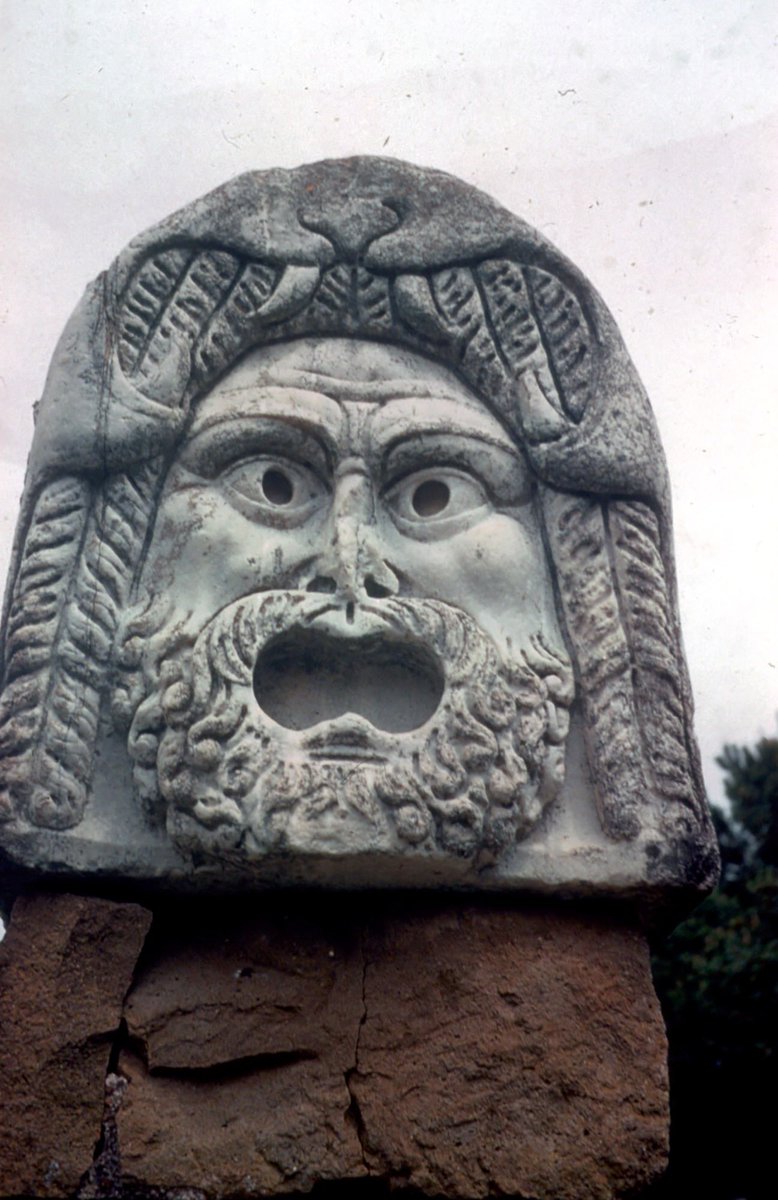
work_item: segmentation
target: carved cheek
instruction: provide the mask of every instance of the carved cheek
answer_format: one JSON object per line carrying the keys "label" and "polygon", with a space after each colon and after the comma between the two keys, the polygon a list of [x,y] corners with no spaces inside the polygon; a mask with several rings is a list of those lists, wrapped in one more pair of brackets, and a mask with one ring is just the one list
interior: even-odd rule
{"label": "carved cheek", "polygon": [[507,606],[523,605],[536,612],[547,580],[544,555],[538,534],[510,516],[494,513],[470,528],[438,541],[417,542],[395,533],[389,550],[392,560],[404,575],[412,594],[422,597],[444,600],[460,606],[477,620],[490,612],[498,613]]}
{"label": "carved cheek", "polygon": [[213,488],[188,488],[168,494],[161,505],[150,552],[143,575],[142,587],[156,593],[163,589],[184,607],[193,608],[207,615],[248,592],[283,586],[295,586],[300,572],[311,558],[311,547],[316,535],[313,530],[277,529],[245,519]]}

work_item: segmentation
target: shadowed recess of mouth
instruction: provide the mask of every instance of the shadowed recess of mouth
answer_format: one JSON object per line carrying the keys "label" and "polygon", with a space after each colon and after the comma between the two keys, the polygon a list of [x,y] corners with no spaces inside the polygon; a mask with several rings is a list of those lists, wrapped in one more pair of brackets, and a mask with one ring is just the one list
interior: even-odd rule
{"label": "shadowed recess of mouth", "polygon": [[276,722],[290,729],[302,730],[349,713],[360,715],[381,731],[401,733],[421,727],[436,711],[444,690],[443,671],[430,649],[417,641],[399,640],[384,636],[343,638],[308,630],[292,630],[269,642],[260,653],[254,671],[254,692],[261,709]]}

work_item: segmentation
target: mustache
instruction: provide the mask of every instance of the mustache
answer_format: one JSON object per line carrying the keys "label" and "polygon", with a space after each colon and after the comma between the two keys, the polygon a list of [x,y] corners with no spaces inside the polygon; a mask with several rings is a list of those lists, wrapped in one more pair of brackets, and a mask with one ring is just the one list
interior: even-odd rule
{"label": "mustache", "polygon": [[174,687],[178,679],[170,663],[185,651],[192,651],[190,686],[181,686],[167,699],[170,710],[185,703],[196,710],[208,704],[207,680],[212,669],[233,685],[255,685],[264,695],[283,682],[284,667],[302,665],[312,673],[318,662],[326,674],[340,662],[399,668],[399,676],[422,681],[434,689],[465,684],[475,673],[503,671],[510,683],[511,694],[494,694],[490,724],[501,725],[516,701],[529,706],[538,702],[537,675],[542,676],[547,696],[566,707],[573,698],[574,685],[568,655],[552,648],[539,633],[506,662],[493,642],[461,607],[437,600],[398,597],[345,605],[319,595],[285,588],[249,594],[228,604],[200,627],[189,613],[172,615],[170,603],[159,599],[130,611],[123,625],[117,662],[119,677],[111,706],[117,728],[126,728],[134,715],[139,676]]}

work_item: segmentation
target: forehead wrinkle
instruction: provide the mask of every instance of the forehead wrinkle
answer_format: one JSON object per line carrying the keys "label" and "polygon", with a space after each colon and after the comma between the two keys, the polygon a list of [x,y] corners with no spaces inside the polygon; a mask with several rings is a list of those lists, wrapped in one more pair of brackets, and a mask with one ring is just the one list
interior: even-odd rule
{"label": "forehead wrinkle", "polygon": [[193,440],[213,428],[236,421],[277,421],[319,438],[336,456],[357,457],[376,462],[387,456],[398,443],[418,437],[440,435],[470,437],[520,456],[519,448],[484,402],[475,394],[455,380],[430,379],[352,380],[311,370],[282,370],[274,363],[265,370],[254,368],[223,380],[198,404],[186,440]]}
{"label": "forehead wrinkle", "polygon": [[[369,380],[354,379],[331,373],[318,371],[274,368],[258,374],[255,382],[303,391],[341,401],[363,401],[381,404],[394,399],[410,397],[434,399],[449,392],[453,393],[457,381],[452,380],[451,384],[438,379],[422,380],[399,376],[395,379]],[[461,398],[464,402],[468,394],[463,386]]]}

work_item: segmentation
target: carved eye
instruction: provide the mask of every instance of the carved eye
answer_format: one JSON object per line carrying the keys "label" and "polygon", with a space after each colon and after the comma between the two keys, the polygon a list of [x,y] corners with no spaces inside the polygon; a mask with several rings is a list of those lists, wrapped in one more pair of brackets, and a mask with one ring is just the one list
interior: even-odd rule
{"label": "carved eye", "polygon": [[316,472],[305,464],[263,456],[240,461],[222,475],[223,483],[254,513],[272,518],[276,517],[303,520],[326,496],[326,488]]}
{"label": "carved eye", "polygon": [[262,474],[261,485],[264,498],[271,504],[282,506],[289,505],[294,496],[294,483],[289,474],[277,467],[270,467]]}
{"label": "carved eye", "polygon": [[484,487],[475,477],[453,468],[430,468],[407,476],[391,487],[386,496],[386,502],[395,522],[402,531],[418,537],[451,533],[478,518],[489,504],[489,498]]}
{"label": "carved eye", "polygon": [[451,497],[451,490],[449,486],[444,480],[436,479],[427,479],[414,488],[411,497],[411,504],[416,514],[420,517],[432,517],[440,515],[448,507]]}

